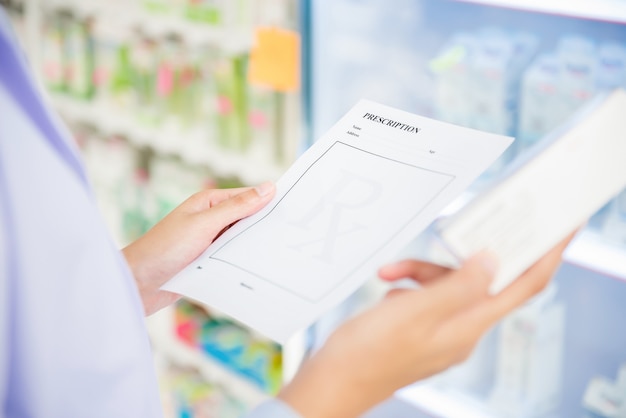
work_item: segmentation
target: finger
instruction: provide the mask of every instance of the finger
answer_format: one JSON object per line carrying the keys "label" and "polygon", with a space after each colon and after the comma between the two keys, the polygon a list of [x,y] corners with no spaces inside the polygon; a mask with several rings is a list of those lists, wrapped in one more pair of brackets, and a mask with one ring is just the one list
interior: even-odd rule
{"label": "finger", "polygon": [[425,286],[423,291],[428,293],[427,299],[434,305],[428,308],[434,320],[446,319],[488,297],[488,290],[497,269],[497,260],[490,253],[482,252],[465,261],[461,268],[448,274],[439,280],[435,280]]}
{"label": "finger", "polygon": [[414,290],[403,288],[392,288],[386,292],[384,297],[387,299],[402,295],[408,293],[406,292],[411,292]]}
{"label": "finger", "polygon": [[221,201],[217,204],[203,213],[210,225],[219,231],[231,224],[258,211],[263,207],[271,200],[275,193],[275,188],[272,183],[268,182],[254,188],[250,188]]}
{"label": "finger", "polygon": [[476,320],[483,323],[483,327],[488,327],[518,307],[545,288],[562,262],[562,256],[563,252],[575,235],[575,231],[554,247],[532,266],[517,279],[498,294],[490,298],[487,303],[479,307],[476,311]]}
{"label": "finger", "polygon": [[384,280],[389,281],[395,281],[400,279],[409,278],[421,283],[425,283],[441,277],[449,273],[451,269],[432,263],[416,260],[402,260],[402,261],[384,266],[378,271],[379,276]]}
{"label": "finger", "polygon": [[191,196],[189,200],[189,204],[187,207],[187,211],[196,212],[202,211],[217,205],[223,201],[231,198],[238,194],[251,190],[253,187],[237,187],[239,188],[219,189],[209,189],[198,192]]}

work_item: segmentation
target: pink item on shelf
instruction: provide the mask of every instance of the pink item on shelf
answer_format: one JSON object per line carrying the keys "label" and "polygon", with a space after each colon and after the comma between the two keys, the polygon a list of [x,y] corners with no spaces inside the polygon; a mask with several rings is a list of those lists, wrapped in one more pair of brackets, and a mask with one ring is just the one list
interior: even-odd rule
{"label": "pink item on shelf", "polygon": [[61,68],[59,64],[55,63],[46,63],[44,67],[44,71],[45,77],[49,80],[58,80],[61,76]]}
{"label": "pink item on shelf", "polygon": [[167,64],[163,64],[159,66],[157,74],[157,94],[160,96],[167,96],[172,92],[173,88],[173,82],[174,76],[172,68]]}
{"label": "pink item on shelf", "polygon": [[192,346],[196,346],[198,328],[194,322],[189,320],[185,322],[177,324],[176,329],[176,333],[180,340]]}
{"label": "pink item on shelf", "polygon": [[217,99],[217,109],[219,114],[223,115],[231,113],[233,109],[232,101],[227,97],[225,96],[219,96]]}
{"label": "pink item on shelf", "polygon": [[256,128],[262,128],[266,127],[268,123],[268,119],[264,113],[260,111],[256,111],[254,110],[250,112],[249,117],[249,121],[252,126]]}
{"label": "pink item on shelf", "polygon": [[94,70],[93,75],[93,81],[94,85],[99,87],[104,85],[105,84],[107,79],[108,79],[108,73],[106,69],[104,68],[98,68]]}

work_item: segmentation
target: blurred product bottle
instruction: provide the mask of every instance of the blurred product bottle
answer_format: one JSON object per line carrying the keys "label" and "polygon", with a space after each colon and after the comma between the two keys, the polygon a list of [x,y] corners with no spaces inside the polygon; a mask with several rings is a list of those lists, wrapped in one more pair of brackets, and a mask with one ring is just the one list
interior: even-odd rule
{"label": "blurred product bottle", "polygon": [[197,125],[206,126],[212,124],[212,118],[216,111],[216,105],[215,101],[216,93],[216,89],[214,76],[217,57],[219,56],[219,52],[216,47],[209,46],[205,46],[200,48],[194,48],[191,52],[191,64],[196,74],[194,81],[193,86],[190,90],[190,104],[191,118]]}
{"label": "blurred product bottle", "polygon": [[156,154],[150,161],[149,166],[149,183],[151,190],[154,195],[156,204],[156,215],[154,221],[155,222],[161,219],[176,207],[193,194],[203,189],[207,184],[208,174],[204,169],[197,167],[192,167],[184,163],[178,157],[160,155]]}
{"label": "blurred product bottle", "polygon": [[509,134],[512,126],[512,115],[511,111],[514,98],[509,84],[512,77],[509,73],[514,51],[514,45],[507,33],[499,29],[487,28],[477,32],[478,47],[472,57],[469,84],[472,90],[471,96],[470,127],[489,132],[503,134]]}
{"label": "blurred product bottle", "polygon": [[178,128],[182,127],[180,117],[183,111],[184,103],[184,95],[181,84],[183,73],[186,65],[185,58],[184,44],[179,36],[171,35],[161,42],[159,47],[160,59],[157,75],[157,90],[161,107],[160,112],[160,117],[163,118],[163,122]]}
{"label": "blurred product bottle", "polygon": [[134,113],[140,122],[153,126],[160,122],[161,115],[157,114],[156,103],[156,75],[157,65],[156,42],[141,31],[137,30],[133,35],[131,45],[130,62],[132,82],[133,102]]}
{"label": "blurred product bottle", "polygon": [[118,244],[128,243],[125,232],[124,215],[125,208],[128,206],[127,191],[137,163],[137,152],[126,140],[120,137],[106,137],[96,131],[90,129],[81,131],[75,131],[75,135],[81,138],[83,157],[89,178],[93,186],[98,204],[108,227],[113,234]]}
{"label": "blurred product bottle", "polygon": [[[469,126],[483,131],[507,135],[514,135],[517,127],[518,106],[520,95],[520,82],[523,73],[536,52],[538,44],[536,37],[527,33],[506,31],[499,28],[491,28],[487,27],[477,31],[478,47],[471,60],[469,85],[471,89]],[[488,179],[498,172],[514,158],[516,147],[512,146],[481,176],[480,181]]]}
{"label": "blurred product bottle", "polygon": [[67,90],[72,96],[82,99],[91,99],[95,93],[94,78],[94,43],[91,31],[92,23],[92,19],[79,19],[75,17],[68,17],[67,24],[67,30],[65,38],[66,42],[65,52],[66,56],[65,62],[66,64],[65,71]]}
{"label": "blurred product bottle", "polygon": [[111,77],[110,84],[111,96],[113,99],[113,103],[118,109],[127,110],[132,107],[133,99],[133,83],[134,79],[133,70],[131,59],[131,49],[129,43],[123,43],[116,51],[116,58]]}
{"label": "blurred product bottle", "polygon": [[585,411],[584,418],[626,418],[626,364],[623,364],[619,370],[615,381],[603,376],[595,376],[589,382],[585,390],[582,401],[582,405]]}
{"label": "blurred product bottle", "polygon": [[596,47],[594,43],[591,39],[582,36],[574,35],[571,35],[561,38],[558,45],[557,52],[562,68],[560,82],[560,88],[562,100],[562,106],[559,106],[563,113],[559,120],[564,120],[569,117],[593,97],[596,91],[595,83],[596,79]]}
{"label": "blurred product bottle", "polygon": [[522,84],[521,91],[517,142],[518,152],[530,147],[560,123],[564,111],[559,109],[562,104],[559,82],[561,74],[561,68],[558,58],[551,54],[543,54],[536,59],[524,74]]}
{"label": "blurred product bottle", "polygon": [[151,190],[148,171],[143,167],[139,166],[134,169],[133,177],[125,181],[121,186],[119,202],[122,212],[122,221],[123,235],[126,242],[132,242],[147,232],[155,222],[156,214],[156,203]]}
{"label": "blurred product bottle", "polygon": [[198,81],[200,74],[197,66],[193,60],[194,55],[188,45],[182,44],[177,56],[181,63],[180,69],[176,76],[176,90],[178,93],[178,98],[179,102],[177,112],[180,125],[185,129],[191,127],[195,122],[194,116],[195,112],[194,93],[198,86]]}
{"label": "blurred product bottle", "polygon": [[616,42],[607,42],[600,45],[598,52],[598,59],[596,75],[596,88],[601,91],[622,87],[626,88],[626,46]]}
{"label": "blurred product bottle", "polygon": [[217,132],[218,142],[223,148],[241,151],[245,150],[249,144],[249,127],[247,123],[248,113],[247,101],[246,62],[246,57],[241,55],[231,57],[221,56],[216,64],[214,77],[216,82],[217,102]]}
{"label": "blurred product bottle", "polygon": [[502,418],[526,418],[550,416],[559,406],[562,387],[562,371],[565,322],[565,305],[555,300],[556,286],[552,285],[533,300],[504,319],[499,328],[499,341],[496,368],[495,383],[490,398],[490,403]]}
{"label": "blurred product bottle", "polygon": [[120,49],[128,35],[110,19],[103,19],[96,19],[93,25],[94,49],[94,72],[93,79],[96,98],[103,103],[110,103],[113,101],[114,81],[113,79],[117,64]]}
{"label": "blurred product bottle", "polygon": [[42,73],[46,86],[52,91],[60,92],[66,89],[64,71],[65,64],[64,55],[65,33],[65,28],[63,24],[64,18],[58,13],[51,13],[43,20],[42,39],[43,43],[42,48],[42,63],[43,69]]}
{"label": "blurred product bottle", "polygon": [[430,63],[430,67],[436,78],[435,99],[435,113],[437,118],[447,122],[463,126],[470,126],[470,114],[469,99],[471,95],[469,77],[471,58],[478,46],[478,41],[473,34],[462,32],[453,36]]}
{"label": "blurred product bottle", "polygon": [[251,130],[251,140],[257,148],[262,148],[267,151],[268,160],[272,160],[279,163],[284,161],[284,144],[280,143],[281,133],[282,128],[280,125],[283,115],[278,114],[282,111],[278,105],[278,97],[276,92],[271,89],[258,86],[248,86],[248,92],[249,110],[247,122]]}

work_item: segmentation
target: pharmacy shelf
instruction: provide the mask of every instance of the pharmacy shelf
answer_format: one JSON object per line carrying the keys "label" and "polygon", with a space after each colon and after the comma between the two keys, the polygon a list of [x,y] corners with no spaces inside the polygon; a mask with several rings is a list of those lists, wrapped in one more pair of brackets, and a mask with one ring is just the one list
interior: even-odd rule
{"label": "pharmacy shelf", "polygon": [[173,315],[172,308],[166,308],[147,319],[148,330],[154,349],[159,355],[163,356],[176,365],[196,369],[208,381],[221,386],[231,394],[235,394],[240,401],[251,407],[255,406],[269,398],[269,396],[252,383],[241,377],[205,355],[200,351],[186,345],[175,337],[174,332]]}
{"label": "pharmacy shelf", "polygon": [[204,303],[194,300],[190,300],[194,305],[202,309],[208,315],[216,319],[224,319],[235,323],[243,328],[245,328],[253,338],[259,341],[270,342],[274,342],[273,340],[260,333],[244,324],[238,321],[232,317]]}
{"label": "pharmacy shelf", "polygon": [[395,396],[400,399],[414,406],[419,410],[427,414],[435,417],[458,418],[496,418],[496,415],[489,411],[486,405],[472,398],[457,391],[447,390],[441,389],[427,383],[420,383],[409,386],[398,391]]}
{"label": "pharmacy shelf", "polygon": [[182,17],[165,14],[152,13],[143,8],[138,2],[132,2],[81,0],[46,0],[47,9],[69,10],[81,17],[96,17],[116,24],[116,30],[122,33],[130,33],[134,30],[140,29],[147,35],[157,38],[162,38],[172,35],[176,35],[191,46],[216,45],[227,54],[234,54],[249,51],[253,45],[254,37],[252,27],[244,27],[214,26],[190,21]]}
{"label": "pharmacy shelf", "polygon": [[619,23],[626,23],[626,1],[622,0],[514,0],[456,0],[458,1],[523,10],[588,19]]}
{"label": "pharmacy shelf", "polygon": [[267,144],[254,142],[245,152],[227,150],[212,143],[208,129],[184,129],[171,124],[155,127],[143,126],[132,116],[109,105],[103,103],[82,101],[61,95],[51,95],[51,102],[64,118],[72,122],[92,125],[104,134],[123,136],[138,147],[150,147],[160,154],[178,156],[185,162],[191,165],[208,167],[217,177],[238,178],[245,184],[257,184],[267,180],[276,181],[286,168],[273,163],[272,147]]}
{"label": "pharmacy shelf", "polygon": [[610,241],[599,233],[590,229],[585,229],[577,236],[564,253],[564,260],[569,263],[626,282],[626,247]]}

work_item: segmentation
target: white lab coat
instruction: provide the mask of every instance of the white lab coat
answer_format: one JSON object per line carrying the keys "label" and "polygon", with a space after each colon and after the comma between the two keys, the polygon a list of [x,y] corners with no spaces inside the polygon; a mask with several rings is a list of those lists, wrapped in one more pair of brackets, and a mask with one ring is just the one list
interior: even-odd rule
{"label": "white lab coat", "polygon": [[[32,117],[8,92],[3,80],[0,85],[0,405],[1,417],[83,417],[87,418],[158,417],[162,415],[149,341],[145,327],[141,302],[129,270],[106,230],[91,191],[82,174],[70,166],[33,122]],[[0,9],[0,35],[9,38],[6,15]],[[64,134],[68,153],[76,153],[74,146]],[[0,65],[11,65],[6,52],[0,59]],[[48,115],[54,126],[61,126],[53,115]]]}

